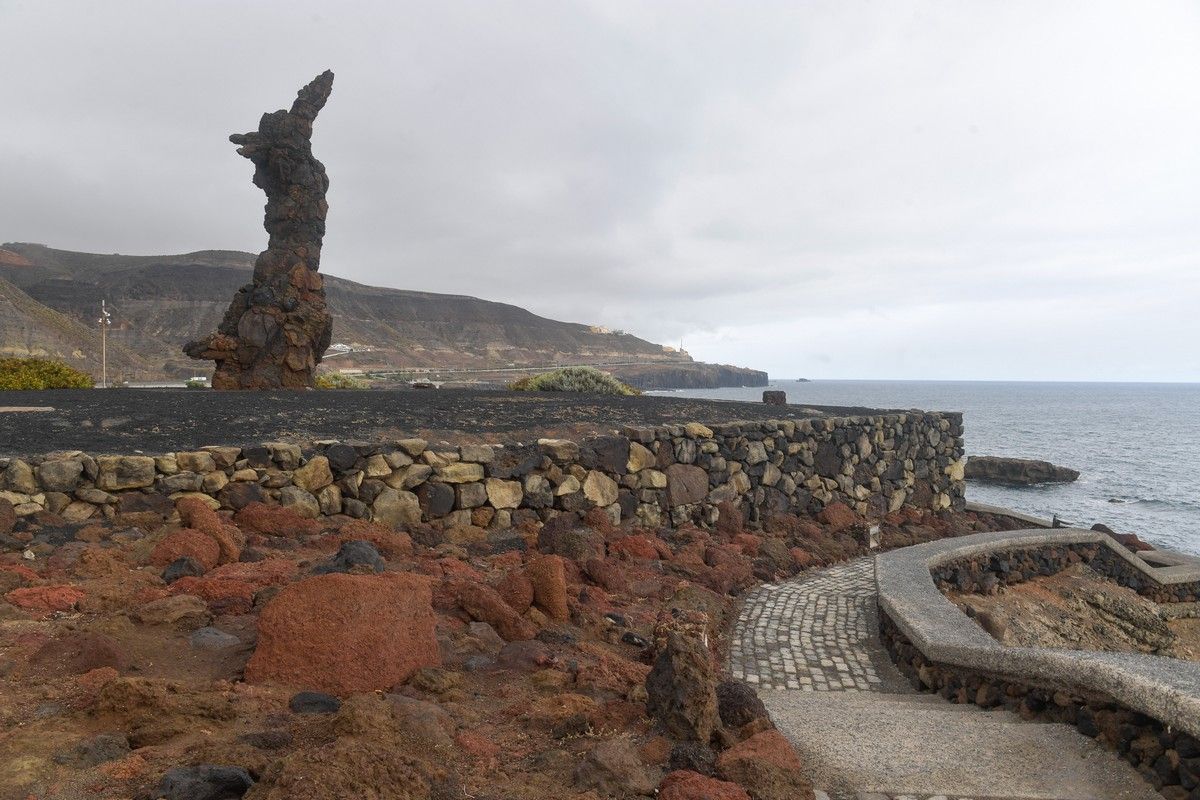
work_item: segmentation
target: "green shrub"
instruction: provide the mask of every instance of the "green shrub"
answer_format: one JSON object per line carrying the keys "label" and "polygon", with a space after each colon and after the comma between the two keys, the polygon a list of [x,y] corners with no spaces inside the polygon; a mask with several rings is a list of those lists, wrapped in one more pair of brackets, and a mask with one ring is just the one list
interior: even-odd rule
{"label": "green shrub", "polygon": [[639,395],[640,391],[597,369],[590,367],[568,367],[533,376],[525,377],[510,385],[509,388],[516,391],[574,392],[592,394],[619,395]]}
{"label": "green shrub", "polygon": [[189,379],[185,383],[185,387],[189,389],[194,389],[198,390],[210,388],[208,380],[202,377],[194,377]]}
{"label": "green shrub", "polygon": [[316,388],[321,389],[365,389],[369,386],[365,381],[349,376],[338,373],[325,373],[317,377],[315,383]]}
{"label": "green shrub", "polygon": [[93,388],[94,382],[92,377],[61,362],[42,359],[10,359],[0,359],[0,390],[17,390],[72,389]]}

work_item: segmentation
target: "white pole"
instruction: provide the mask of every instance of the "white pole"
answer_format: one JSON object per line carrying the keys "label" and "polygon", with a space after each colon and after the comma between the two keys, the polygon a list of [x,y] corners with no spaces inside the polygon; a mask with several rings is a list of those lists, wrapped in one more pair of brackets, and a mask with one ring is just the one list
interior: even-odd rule
{"label": "white pole", "polygon": [[100,322],[102,337],[102,388],[107,388],[107,370],[106,347],[106,335],[107,327],[111,324],[110,315],[106,308],[105,300],[102,298],[102,314],[99,322]]}

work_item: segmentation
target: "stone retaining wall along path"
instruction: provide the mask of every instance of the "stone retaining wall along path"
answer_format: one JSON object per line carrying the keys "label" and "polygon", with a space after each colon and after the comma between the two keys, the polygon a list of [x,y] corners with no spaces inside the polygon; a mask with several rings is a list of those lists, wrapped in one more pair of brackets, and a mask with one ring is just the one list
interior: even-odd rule
{"label": "stone retaining wall along path", "polygon": [[912,412],[856,416],[624,428],[620,433],[572,441],[558,438],[505,446],[436,444],[415,438],[365,444],[324,441],[304,447],[282,441],[249,446],[211,446],[154,456],[138,454],[96,455],[71,450],[38,456],[0,459],[0,502],[12,503],[18,517],[47,510],[76,522],[196,495],[215,508],[238,510],[253,502],[281,503],[308,517],[344,514],[398,527],[423,523],[503,528],[518,522],[544,520],[560,513],[601,509],[614,520],[635,519],[648,527],[689,521],[708,526],[716,521],[721,503],[733,503],[752,524],[769,515],[791,510],[815,511],[837,500],[870,517],[906,506],[936,510],[963,507],[962,423],[960,414]]}
{"label": "stone retaining wall along path", "polygon": [[1038,529],[974,535],[915,546],[880,555],[877,565],[883,633],[897,663],[925,688],[958,703],[1021,711],[1022,715],[1070,725],[1121,754],[1169,799],[1200,798],[1200,663],[1140,654],[1003,646],[962,613],[941,592],[938,584],[979,591],[1057,571],[1074,562],[1087,561],[1095,570],[1160,602],[1192,601],[1200,586],[1200,567],[1194,560],[1134,554],[1106,534],[1078,529]]}
{"label": "stone retaining wall along path", "polygon": [[1062,800],[1148,800],[1157,796],[1134,770],[1101,746],[1066,726],[1026,722],[1013,713],[952,704],[935,695],[919,694],[891,662],[879,636],[875,561],[866,557],[775,585],[764,585],[747,596],[732,635],[729,668],[732,676],[754,684],[777,726],[793,742],[805,762],[814,785],[836,798],[883,800],[887,798],[1058,798]]}

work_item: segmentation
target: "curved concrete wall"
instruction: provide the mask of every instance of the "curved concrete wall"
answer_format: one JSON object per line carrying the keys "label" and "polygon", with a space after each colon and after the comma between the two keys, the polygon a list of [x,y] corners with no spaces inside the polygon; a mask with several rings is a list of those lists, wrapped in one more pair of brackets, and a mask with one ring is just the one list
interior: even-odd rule
{"label": "curved concrete wall", "polygon": [[1033,530],[981,534],[937,541],[880,554],[876,559],[880,610],[929,662],[993,675],[1044,687],[1102,694],[1127,707],[1200,738],[1200,663],[1147,655],[1003,646],[960,611],[936,586],[931,573],[939,567],[968,558],[1012,551],[1067,545],[1092,544],[1107,548],[1146,581],[1163,586],[1200,582],[1200,569],[1186,565],[1155,569],[1104,534],[1080,529]]}

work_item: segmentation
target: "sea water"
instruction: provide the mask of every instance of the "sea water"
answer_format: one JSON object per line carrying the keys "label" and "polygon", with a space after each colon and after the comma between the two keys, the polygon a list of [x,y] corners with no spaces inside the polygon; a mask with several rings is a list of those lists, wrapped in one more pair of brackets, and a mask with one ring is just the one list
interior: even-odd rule
{"label": "sea water", "polygon": [[[1081,471],[1078,482],[1017,488],[968,482],[967,498],[1047,518],[1054,516],[1086,528],[1099,521],[1118,531],[1134,533],[1157,545],[1200,555],[1200,384],[1072,383],[1020,382],[796,381],[779,380],[766,387],[786,391],[789,404],[835,405],[895,409],[963,411],[966,454],[1042,459]],[[670,394],[730,400],[760,400],[763,387],[677,391]]]}

